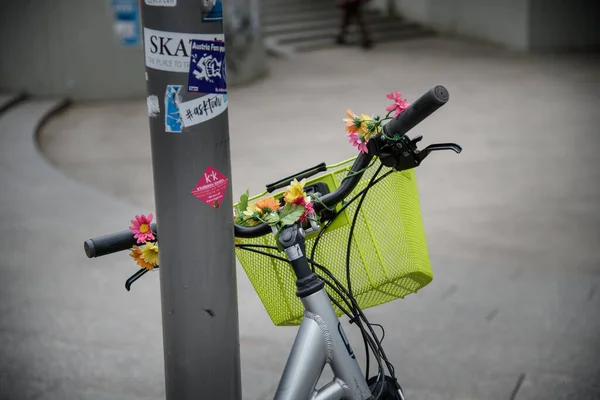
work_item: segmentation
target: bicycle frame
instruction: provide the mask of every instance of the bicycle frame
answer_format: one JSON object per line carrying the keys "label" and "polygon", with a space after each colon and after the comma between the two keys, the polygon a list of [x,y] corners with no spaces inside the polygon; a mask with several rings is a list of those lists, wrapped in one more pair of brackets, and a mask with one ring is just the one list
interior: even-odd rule
{"label": "bicycle frame", "polygon": [[[285,251],[297,277],[298,295],[304,306],[305,312],[275,395],[274,400],[335,400],[339,399],[364,400],[373,398],[351,347],[324,287],[324,282],[310,269],[305,253],[304,232],[298,224],[284,228],[279,236],[279,241]],[[326,364],[330,364],[334,375],[334,379],[317,391],[316,385]]]}

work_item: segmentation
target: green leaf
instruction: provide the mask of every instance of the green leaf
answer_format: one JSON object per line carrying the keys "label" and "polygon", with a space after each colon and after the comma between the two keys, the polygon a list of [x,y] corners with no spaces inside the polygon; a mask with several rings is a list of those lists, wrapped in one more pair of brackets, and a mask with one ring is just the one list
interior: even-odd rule
{"label": "green leaf", "polygon": [[279,228],[275,235],[275,242],[276,240],[277,247],[280,251],[284,251],[283,247],[279,241],[279,237],[281,232],[281,228],[280,230]]}
{"label": "green leaf", "polygon": [[298,221],[300,217],[304,212],[305,210],[303,206],[299,205],[292,205],[292,206],[288,212],[284,215],[280,215],[280,222],[283,226],[288,225],[292,225],[297,221]]}
{"label": "green leaf", "polygon": [[242,212],[246,210],[248,206],[249,191],[248,190],[240,196],[240,200],[238,204],[238,211],[240,211]]}
{"label": "green leaf", "polygon": [[267,218],[266,220],[269,225],[275,225],[280,222],[280,218],[278,214],[276,213],[270,213]]}

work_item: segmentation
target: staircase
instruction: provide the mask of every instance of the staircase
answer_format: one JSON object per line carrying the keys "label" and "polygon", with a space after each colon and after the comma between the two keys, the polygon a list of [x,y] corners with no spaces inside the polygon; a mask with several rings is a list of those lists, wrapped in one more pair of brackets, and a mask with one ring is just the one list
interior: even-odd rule
{"label": "staircase", "polygon": [[[268,46],[277,51],[285,53],[301,52],[335,46],[335,37],[340,28],[343,11],[336,6],[338,0],[261,0],[261,18],[263,35]],[[380,11],[365,7],[363,15],[374,42],[377,43],[421,37],[434,33],[417,24],[409,22],[399,17],[384,16]],[[360,31],[354,22],[348,30],[347,41],[350,45],[360,43]]]}

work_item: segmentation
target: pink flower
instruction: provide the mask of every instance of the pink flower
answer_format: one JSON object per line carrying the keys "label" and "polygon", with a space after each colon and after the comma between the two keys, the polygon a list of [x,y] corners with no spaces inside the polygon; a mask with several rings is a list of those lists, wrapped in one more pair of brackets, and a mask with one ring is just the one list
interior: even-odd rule
{"label": "pink flower", "polygon": [[305,211],[304,212],[300,217],[299,219],[301,223],[305,222],[308,217],[309,213],[314,213],[314,209],[313,204],[309,199],[308,197],[300,196],[292,201],[292,204],[300,205],[304,207]]}
{"label": "pink flower", "polygon": [[367,153],[368,151],[366,143],[366,141],[362,140],[360,135],[358,133],[354,132],[355,133],[349,133],[345,134],[349,137],[350,143],[355,147],[357,147],[359,151],[363,153]]}
{"label": "pink flower", "polygon": [[132,226],[128,227],[134,234],[134,238],[136,238],[138,244],[144,243],[149,240],[154,240],[155,238],[151,229],[150,224],[153,218],[152,213],[147,216],[143,215],[136,215],[134,220],[131,220]]}
{"label": "pink flower", "polygon": [[402,99],[402,94],[399,92],[394,93],[392,92],[386,95],[387,98],[394,101],[394,103],[386,108],[387,112],[395,111],[393,117],[397,116],[405,110],[410,104],[406,99]]}

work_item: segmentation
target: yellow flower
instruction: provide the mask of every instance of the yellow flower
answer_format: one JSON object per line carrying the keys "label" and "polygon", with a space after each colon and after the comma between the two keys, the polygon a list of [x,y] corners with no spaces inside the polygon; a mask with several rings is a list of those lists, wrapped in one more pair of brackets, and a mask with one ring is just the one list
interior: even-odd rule
{"label": "yellow flower", "polygon": [[141,250],[141,254],[140,258],[144,260],[147,263],[154,267],[158,264],[158,247],[155,243],[147,242]]}
{"label": "yellow flower", "polygon": [[299,183],[298,180],[294,179],[289,186],[286,191],[284,195],[284,200],[289,203],[295,200],[300,197],[305,197],[304,191],[304,187],[306,183],[306,179],[302,179]]}
{"label": "yellow flower", "polygon": [[364,114],[363,113],[360,117],[361,124],[360,125],[359,134],[363,136],[367,141],[372,134],[381,132],[381,127],[373,120],[371,116]]}
{"label": "yellow flower", "polygon": [[259,212],[260,214],[260,210],[256,207],[256,203],[250,203],[247,208],[243,213],[246,217],[250,217],[254,215],[254,213]]}
{"label": "yellow flower", "polygon": [[258,209],[261,214],[267,214],[273,211],[277,211],[280,207],[279,201],[274,199],[274,197],[270,196],[271,197],[267,197],[260,200],[255,203],[255,207]]}
{"label": "yellow flower", "polygon": [[142,251],[138,246],[134,245],[130,254],[129,254],[135,261],[140,267],[150,270],[151,270],[155,267],[153,265],[145,261],[142,257]]}
{"label": "yellow flower", "polygon": [[256,208],[256,203],[252,203],[247,206],[247,210],[243,211],[241,218],[242,218],[242,223],[251,226],[256,225],[260,222],[254,217],[255,213],[260,213],[260,209]]}

